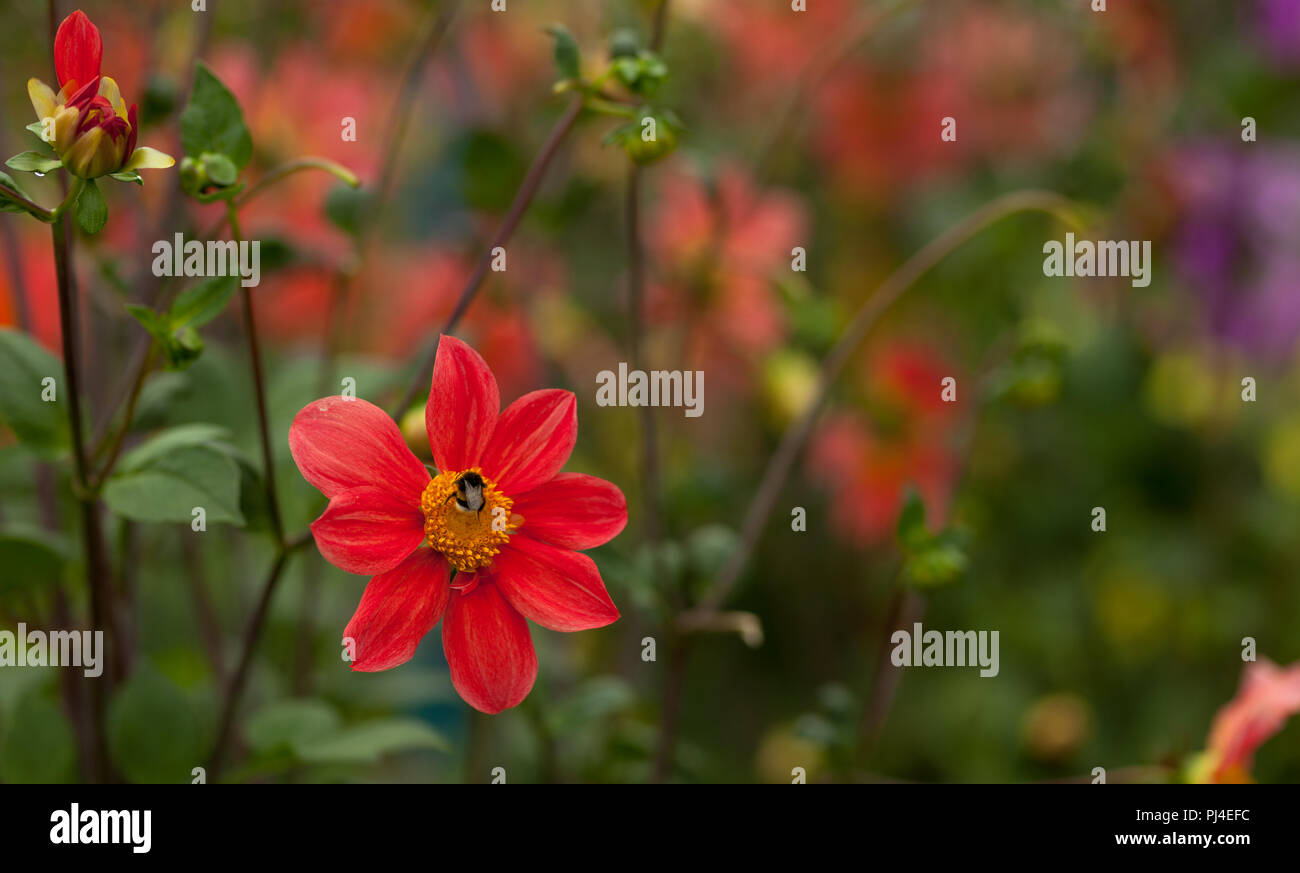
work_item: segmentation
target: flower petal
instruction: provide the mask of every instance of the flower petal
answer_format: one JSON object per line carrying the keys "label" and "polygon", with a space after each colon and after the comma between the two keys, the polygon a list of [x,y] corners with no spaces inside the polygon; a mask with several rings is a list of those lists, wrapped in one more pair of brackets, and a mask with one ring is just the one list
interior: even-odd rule
{"label": "flower petal", "polygon": [[59,83],[63,85],[71,80],[83,85],[99,78],[102,60],[102,40],[98,29],[82,11],[77,10],[63,20],[56,33],[54,49],[56,70]]}
{"label": "flower petal", "polygon": [[107,76],[102,76],[99,81],[98,94],[106,98],[116,115],[125,118],[128,111],[121,95],[120,89],[115,80]]}
{"label": "flower petal", "polygon": [[544,484],[514,498],[513,511],[523,516],[526,535],[564,548],[578,550],[592,548],[606,543],[622,531],[628,519],[626,498],[616,485],[600,478],[578,473],[561,473]]}
{"label": "flower petal", "polygon": [[415,551],[394,569],[373,577],[368,584],[357,609],[344,631],[343,637],[354,641],[352,671],[371,672],[389,669],[410,660],[422,639],[440,620],[448,604],[450,567],[440,553],[424,548]]}
{"label": "flower petal", "polygon": [[500,408],[499,390],[493,373],[480,355],[463,341],[443,334],[440,338],[434,369],[430,395],[426,406],[425,419],[435,465],[442,471],[458,471],[477,466],[496,425]]}
{"label": "flower petal", "polygon": [[430,478],[429,473],[407,446],[395,422],[379,408],[366,401],[335,396],[321,399],[305,406],[294,419],[288,438],[291,452],[304,478],[330,498],[347,489],[365,485],[382,486],[409,499],[412,506],[418,506],[421,495]]}
{"label": "flower petal", "polygon": [[144,146],[135,149],[124,166],[122,171],[127,171],[143,169],[161,169],[170,167],[175,164],[175,159],[169,155],[150,147]]}
{"label": "flower petal", "polygon": [[469,594],[453,591],[442,627],[442,639],[453,685],[464,700],[479,711],[492,714],[517,705],[527,696],[536,679],[538,663],[526,620],[510,606],[493,584],[479,584]]}
{"label": "flower petal", "polygon": [[502,412],[480,464],[485,472],[506,494],[522,494],[552,479],[567,461],[576,442],[577,431],[576,398],[572,392],[556,389],[543,389],[523,395]]}
{"label": "flower petal", "polygon": [[510,604],[527,618],[551,630],[568,632],[603,627],[617,620],[620,614],[610,598],[594,562],[584,554],[550,545],[518,533],[492,562],[492,579]]}
{"label": "flower petal", "polygon": [[30,78],[28,82],[28,89],[29,97],[38,119],[42,121],[48,117],[53,117],[57,106],[55,93],[47,84],[35,78]]}
{"label": "flower petal", "polygon": [[362,486],[335,494],[322,515],[309,526],[322,555],[331,563],[348,572],[365,575],[387,572],[395,567],[421,544],[424,538],[424,517],[420,510],[411,507],[405,497],[384,487]]}

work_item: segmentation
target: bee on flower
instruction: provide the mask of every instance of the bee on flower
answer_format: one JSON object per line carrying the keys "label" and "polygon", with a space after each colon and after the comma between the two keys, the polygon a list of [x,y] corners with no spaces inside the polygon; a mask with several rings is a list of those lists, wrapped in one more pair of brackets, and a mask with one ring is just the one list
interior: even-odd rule
{"label": "bee on flower", "polygon": [[454,688],[472,707],[490,714],[518,705],[531,690],[539,668],[527,620],[552,630],[570,632],[607,626],[620,617],[594,562],[580,551],[607,543],[627,525],[626,499],[618,487],[594,476],[560,472],[576,444],[576,399],[571,392],[553,389],[528,392],[502,411],[496,378],[477,352],[455,337],[441,336],[425,416],[432,456],[439,472],[434,477],[412,453],[393,419],[365,400],[337,397],[319,399],[298,412],[289,432],[289,448],[303,476],[331,500],[311,529],[322,556],[345,571],[373,575],[343,636],[354,641],[353,671],[383,671],[410,660],[424,636],[442,621],[442,640]]}

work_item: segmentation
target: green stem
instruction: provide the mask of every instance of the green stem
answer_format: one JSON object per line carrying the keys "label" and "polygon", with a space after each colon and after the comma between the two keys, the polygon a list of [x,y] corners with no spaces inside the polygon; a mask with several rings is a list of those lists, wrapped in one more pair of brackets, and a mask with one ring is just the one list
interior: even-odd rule
{"label": "green stem", "polygon": [[[258,417],[259,431],[264,467],[264,475],[269,511],[277,550],[283,552],[285,548],[285,538],[275,485],[274,462],[269,433],[269,418],[266,399],[264,371],[257,332],[254,309],[250,289],[241,285],[241,300],[247,335]],[[235,243],[242,243],[243,238],[236,205],[227,200],[227,217]]]}
{"label": "green stem", "polygon": [[[124,678],[125,672],[112,595],[97,502],[87,487],[87,463],[80,400],[81,396],[77,310],[73,292],[69,247],[70,231],[61,217],[52,222],[51,228],[60,314],[62,352],[65,375],[64,390],[69,412],[74,470],[73,489],[78,502],[82,527],[87,591],[90,603],[92,628],[103,628],[109,644],[109,667],[107,679],[110,683]],[[87,770],[95,780],[105,780],[108,776],[104,720],[106,693],[105,683],[92,682],[90,689],[90,719],[92,727],[94,760],[87,762]]]}
{"label": "green stem", "polygon": [[101,444],[95,447],[91,457],[97,458],[107,450],[107,458],[103,466],[95,478],[93,489],[97,493],[112,472],[119,458],[127,434],[133,421],[137,404],[147,376],[155,357],[156,345],[151,343],[144,362],[138,371],[127,399],[127,403],[122,422],[113,437],[111,444]]}
{"label": "green stem", "polygon": [[[291,552],[301,541],[301,537],[288,542],[285,538],[274,480],[274,459],[270,444],[264,373],[250,288],[243,287],[241,298],[248,342],[258,416],[267,497],[275,543],[275,555],[262,589],[257,606],[247,626],[237,665],[228,685],[221,709],[218,731],[209,763],[210,778],[214,781],[219,777],[233,738],[233,727],[255,651],[265,624],[273,596]],[[236,204],[227,201],[227,217],[235,242],[242,242],[242,232]]]}
{"label": "green stem", "polygon": [[731,554],[719,573],[715,585],[697,608],[704,611],[713,611],[720,607],[738,580],[749,559],[797,456],[810,436],[834,382],[854,352],[883,315],[918,279],[954,250],[990,225],[1013,214],[1029,211],[1045,212],[1073,226],[1081,225],[1078,205],[1054,192],[1027,190],[1002,196],[987,204],[933,240],[903,264],[863,303],[842,335],[823,362],[813,400],[802,414],[786,430],[776,452],[769,462],[742,524],[740,545]]}
{"label": "green stem", "polygon": [[245,205],[263,191],[295,173],[311,169],[323,170],[354,188],[359,186],[359,180],[350,170],[335,162],[324,158],[314,157],[304,157],[290,161],[271,170],[245,191],[234,199],[237,206]]}
{"label": "green stem", "polygon": [[45,223],[51,224],[60,219],[63,214],[75,203],[85,185],[85,180],[76,177],[63,201],[54,210],[47,210],[9,186],[0,185],[0,192],[4,198],[20,205],[29,214]]}
{"label": "green stem", "polygon": [[74,177],[74,181],[70,186],[67,194],[62,202],[50,213],[50,221],[58,221],[66,212],[71,206],[75,204],[86,184],[86,180],[79,177]]}

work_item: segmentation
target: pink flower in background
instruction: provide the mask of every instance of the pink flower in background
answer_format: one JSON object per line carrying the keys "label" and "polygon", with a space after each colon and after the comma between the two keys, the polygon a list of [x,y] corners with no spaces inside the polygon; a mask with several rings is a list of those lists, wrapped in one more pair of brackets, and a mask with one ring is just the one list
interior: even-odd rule
{"label": "pink flower in background", "polygon": [[859,13],[861,6],[846,0],[821,0],[809,4],[806,11],[792,15],[788,3],[756,4],[749,0],[708,0],[700,9],[701,14],[720,34],[735,68],[735,75],[747,85],[746,90],[769,95],[774,91],[788,91],[795,76],[814,60]]}
{"label": "pink flower in background", "polygon": [[807,244],[807,215],[802,202],[786,191],[758,189],[745,171],[734,165],[721,168],[712,187],[696,175],[679,172],[663,177],[658,201],[649,223],[648,240],[657,279],[649,291],[651,319],[659,325],[686,325],[689,360],[716,372],[725,381],[735,382],[783,339],[786,329],[784,313],[772,280],[779,271],[789,269],[793,246]]}
{"label": "pink flower in background", "polygon": [[[1075,83],[1079,53],[1069,34],[1050,18],[1006,5],[960,2],[937,8],[923,31],[914,66],[885,68],[868,59],[858,59],[823,84],[813,98],[818,118],[815,147],[831,165],[832,174],[859,196],[880,198],[901,184],[974,159],[993,161],[1032,160],[1062,154],[1074,147],[1087,119],[1089,103]],[[956,142],[940,139],[942,118],[956,119]]]}
{"label": "pink flower in background", "polygon": [[814,436],[809,451],[809,475],[830,489],[835,530],[848,541],[861,547],[887,541],[895,529],[906,487],[914,485],[927,505],[927,517],[935,524],[946,518],[958,462],[949,442],[956,405],[941,400],[941,380],[954,371],[924,348],[895,343],[877,354],[870,365],[868,380],[869,403],[875,415],[869,420],[853,409],[829,414]]}
{"label": "pink flower in background", "polygon": [[1268,55],[1278,66],[1291,69],[1300,68],[1300,0],[1257,0],[1257,31]]}
{"label": "pink flower in background", "polygon": [[1300,662],[1283,669],[1266,658],[1246,665],[1237,695],[1219,710],[1212,723],[1208,743],[1208,772],[1201,775],[1207,782],[1248,782],[1256,749],[1281,729],[1288,718],[1300,712]]}
{"label": "pink flower in background", "polygon": [[1171,249],[1179,276],[1200,298],[1205,327],[1215,339],[1276,363],[1287,359],[1300,335],[1300,148],[1262,144],[1245,151],[1213,144],[1197,144],[1175,150],[1164,165],[1177,210]]}

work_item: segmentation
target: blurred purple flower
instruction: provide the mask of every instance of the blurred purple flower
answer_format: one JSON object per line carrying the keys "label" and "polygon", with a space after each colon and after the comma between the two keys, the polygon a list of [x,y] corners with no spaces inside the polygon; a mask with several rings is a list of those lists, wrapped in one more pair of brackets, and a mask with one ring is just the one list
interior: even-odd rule
{"label": "blurred purple flower", "polygon": [[1257,22],[1260,39],[1271,58],[1280,65],[1290,67],[1300,66],[1300,0],[1260,0]]}
{"label": "blurred purple flower", "polygon": [[1216,146],[1193,146],[1178,153],[1173,162],[1182,209],[1173,249],[1177,270],[1202,298],[1208,327],[1215,338],[1265,358],[1285,358],[1300,335],[1300,149],[1251,146],[1246,151]]}

